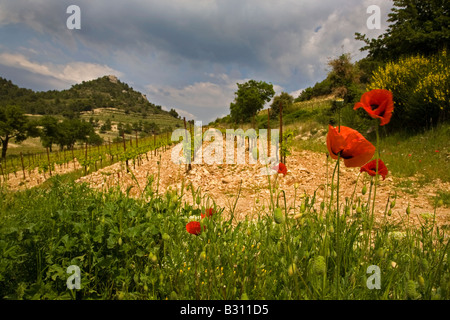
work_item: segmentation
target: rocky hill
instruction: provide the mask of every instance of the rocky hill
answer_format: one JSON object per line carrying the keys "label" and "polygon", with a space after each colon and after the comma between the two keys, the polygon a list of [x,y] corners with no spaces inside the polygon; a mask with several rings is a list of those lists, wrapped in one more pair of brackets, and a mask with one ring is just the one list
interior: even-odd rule
{"label": "rocky hill", "polygon": [[123,110],[127,113],[132,112],[144,115],[161,114],[173,117],[172,113],[162,110],[161,106],[150,103],[145,95],[135,90],[127,84],[122,82],[115,75],[108,75],[97,79],[74,85],[69,89],[60,91],[54,90],[43,92],[36,92],[32,90],[18,87],[9,80],[0,77],[0,106],[11,105],[19,105],[26,113],[31,114],[69,115],[85,111],[89,111],[100,108],[114,108]]}

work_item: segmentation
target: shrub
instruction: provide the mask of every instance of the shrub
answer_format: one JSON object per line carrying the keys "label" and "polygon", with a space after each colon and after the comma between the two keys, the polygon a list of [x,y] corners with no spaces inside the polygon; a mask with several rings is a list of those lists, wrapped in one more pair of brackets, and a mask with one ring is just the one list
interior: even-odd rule
{"label": "shrub", "polygon": [[390,90],[393,94],[395,101],[395,111],[391,121],[392,127],[399,128],[424,128],[438,123],[444,121],[449,112],[449,107],[448,102],[450,98],[450,77],[449,62],[446,50],[432,57],[426,57],[419,55],[403,58],[396,62],[387,63],[384,67],[378,69],[374,74],[371,82],[367,87],[368,90],[379,88]]}

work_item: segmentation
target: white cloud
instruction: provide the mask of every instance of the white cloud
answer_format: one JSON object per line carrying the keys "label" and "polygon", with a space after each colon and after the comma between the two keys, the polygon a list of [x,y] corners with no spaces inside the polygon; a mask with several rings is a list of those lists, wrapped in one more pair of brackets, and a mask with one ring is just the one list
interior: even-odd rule
{"label": "white cloud", "polygon": [[236,83],[241,83],[248,80],[236,79],[231,79],[227,76],[223,74],[215,75],[209,74],[209,76],[219,81],[216,82],[196,82],[193,84],[178,88],[170,86],[152,85],[147,85],[146,88],[148,93],[149,99],[158,101],[163,100],[169,105],[179,106],[183,106],[183,108],[204,108],[219,109],[228,108],[230,103],[234,100],[234,94],[237,89]]}
{"label": "white cloud", "polygon": [[0,56],[0,64],[10,67],[12,67],[28,71],[40,75],[55,78],[65,83],[72,84],[90,80],[106,75],[113,74],[119,77],[123,74],[122,73],[107,66],[93,63],[79,62],[71,62],[64,65],[62,64],[59,65],[50,63],[40,63],[28,60],[28,58],[21,54],[1,53]]}

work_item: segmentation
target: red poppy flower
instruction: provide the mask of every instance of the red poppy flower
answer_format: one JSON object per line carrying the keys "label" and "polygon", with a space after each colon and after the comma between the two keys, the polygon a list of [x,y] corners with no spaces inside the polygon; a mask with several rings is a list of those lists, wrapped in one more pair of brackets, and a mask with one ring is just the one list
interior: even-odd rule
{"label": "red poppy flower", "polygon": [[189,234],[199,235],[201,232],[201,226],[200,222],[196,221],[192,221],[188,223],[187,222],[186,228],[187,232],[191,233]]}
{"label": "red poppy flower", "polygon": [[394,107],[393,96],[391,92],[387,90],[383,89],[377,89],[364,93],[362,96],[360,102],[356,103],[353,110],[355,110],[361,107],[373,118],[380,118],[380,126],[386,125],[390,121]]}
{"label": "red poppy flower", "polygon": [[285,176],[287,174],[287,170],[286,166],[282,163],[279,163],[279,164],[273,167],[272,170],[276,170],[278,172],[276,173],[281,173]]}
{"label": "red poppy flower", "polygon": [[201,217],[202,219],[206,217],[211,217],[214,213],[215,212],[213,208],[208,208],[210,209],[207,209],[205,213],[201,213]]}
{"label": "red poppy flower", "polygon": [[336,127],[334,129],[330,124],[327,136],[327,147],[331,157],[334,159],[338,159],[338,155],[340,152],[340,158],[344,158],[344,163],[346,167],[359,167],[368,162],[373,156],[375,152],[375,147],[357,131],[348,127],[342,126],[340,128],[340,133]]}
{"label": "red poppy flower", "polygon": [[[376,165],[377,161],[375,160],[374,160],[370,162],[361,167],[360,172],[367,172],[369,175],[374,176],[376,175]],[[378,159],[378,174],[382,176],[383,178],[384,181],[387,174],[388,174],[388,170],[387,168],[381,159]]]}

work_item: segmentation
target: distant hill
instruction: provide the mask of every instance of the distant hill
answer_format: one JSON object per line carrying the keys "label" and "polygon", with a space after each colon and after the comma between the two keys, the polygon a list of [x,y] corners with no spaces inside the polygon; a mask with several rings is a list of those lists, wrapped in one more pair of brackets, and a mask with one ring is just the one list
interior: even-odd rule
{"label": "distant hill", "polygon": [[19,105],[27,114],[50,115],[70,115],[76,113],[90,111],[100,108],[114,108],[124,110],[125,113],[133,112],[142,114],[144,116],[155,114],[167,115],[168,117],[177,118],[172,113],[162,110],[161,106],[152,103],[148,101],[145,95],[135,90],[127,84],[122,82],[116,76],[110,75],[93,80],[74,85],[70,89],[60,91],[54,90],[43,92],[35,92],[29,89],[21,88],[14,84],[9,80],[0,77],[0,106],[11,105]]}

